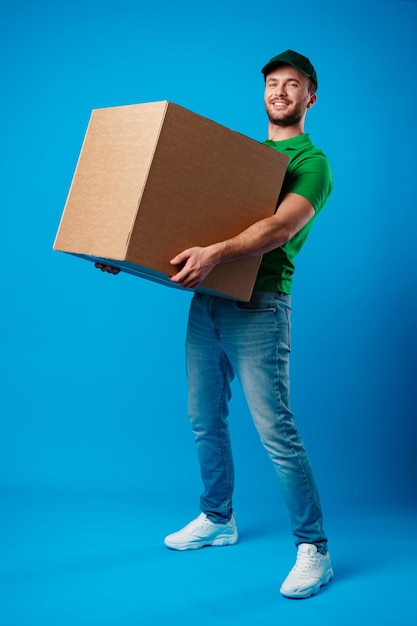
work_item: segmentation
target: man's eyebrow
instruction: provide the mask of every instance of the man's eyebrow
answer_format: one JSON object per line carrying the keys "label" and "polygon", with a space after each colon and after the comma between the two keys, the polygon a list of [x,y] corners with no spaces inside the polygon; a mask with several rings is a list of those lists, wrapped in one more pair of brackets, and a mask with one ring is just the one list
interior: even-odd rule
{"label": "man's eyebrow", "polygon": [[[290,81],[297,82],[298,84],[302,84],[302,81],[298,78],[289,76],[283,79],[282,78],[283,82],[292,82]],[[267,85],[269,83],[274,83],[278,81],[280,79],[274,78],[267,78],[266,81]]]}

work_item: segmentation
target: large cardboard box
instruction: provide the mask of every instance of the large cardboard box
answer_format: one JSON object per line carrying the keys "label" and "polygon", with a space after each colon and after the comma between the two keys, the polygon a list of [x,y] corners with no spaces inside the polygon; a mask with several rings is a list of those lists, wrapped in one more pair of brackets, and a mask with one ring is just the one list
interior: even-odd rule
{"label": "large cardboard box", "polygon": [[[53,248],[94,261],[100,261],[137,275],[172,286],[169,276],[175,272],[169,261],[180,251],[195,245],[203,246],[234,236],[258,220],[271,215],[275,212],[287,164],[287,156],[168,101],[93,109]],[[240,300],[249,300],[261,260],[260,256],[218,265],[197,290]]]}

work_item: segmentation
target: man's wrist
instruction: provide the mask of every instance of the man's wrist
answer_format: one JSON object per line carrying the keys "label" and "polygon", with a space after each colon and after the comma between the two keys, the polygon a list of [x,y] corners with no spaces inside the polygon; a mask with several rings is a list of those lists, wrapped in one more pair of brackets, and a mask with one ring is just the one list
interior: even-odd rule
{"label": "man's wrist", "polygon": [[209,254],[211,262],[215,265],[222,263],[227,261],[226,255],[227,247],[226,242],[222,241],[224,242],[219,242],[210,246],[209,247]]}

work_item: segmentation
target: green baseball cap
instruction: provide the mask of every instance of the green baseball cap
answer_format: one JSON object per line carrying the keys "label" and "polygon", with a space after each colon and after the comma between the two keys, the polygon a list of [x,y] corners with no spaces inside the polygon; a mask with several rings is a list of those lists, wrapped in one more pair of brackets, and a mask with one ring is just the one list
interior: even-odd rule
{"label": "green baseball cap", "polygon": [[318,81],[316,71],[308,58],[292,50],[288,50],[281,53],[274,57],[262,68],[262,72],[265,78],[276,66],[283,64],[291,65],[304,75],[312,79],[314,83],[318,86]]}

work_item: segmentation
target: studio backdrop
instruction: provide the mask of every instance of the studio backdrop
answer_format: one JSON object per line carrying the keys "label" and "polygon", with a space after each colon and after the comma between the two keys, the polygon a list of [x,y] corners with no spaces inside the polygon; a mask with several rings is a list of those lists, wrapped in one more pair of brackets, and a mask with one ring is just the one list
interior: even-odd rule
{"label": "studio backdrop", "polygon": [[[60,3],[19,1],[2,4],[0,26],[2,79],[0,176],[2,233],[0,485],[4,493],[53,492],[128,493],[161,499],[175,492],[190,500],[199,496],[200,483],[191,434],[187,421],[184,340],[190,294],[125,274],[110,276],[95,270],[91,263],[51,250],[92,108],[168,100],[261,142],[267,137],[261,68],[272,56],[291,47],[311,58],[319,75],[318,101],[307,116],[306,130],[329,157],[334,175],[334,191],[298,260],[294,284],[292,330],[292,400],[297,422],[307,444],[327,508],[358,506],[398,507],[416,505],[416,311],[417,307],[415,147],[417,2],[297,3],[297,16],[291,3],[271,2],[157,3],[76,1]],[[267,499],[276,478],[254,429],[240,389],[235,384],[230,421],[236,458],[238,495]]]}

